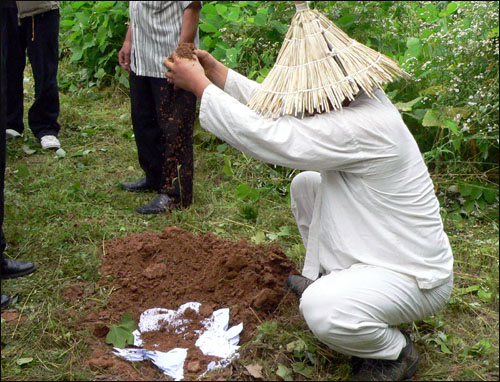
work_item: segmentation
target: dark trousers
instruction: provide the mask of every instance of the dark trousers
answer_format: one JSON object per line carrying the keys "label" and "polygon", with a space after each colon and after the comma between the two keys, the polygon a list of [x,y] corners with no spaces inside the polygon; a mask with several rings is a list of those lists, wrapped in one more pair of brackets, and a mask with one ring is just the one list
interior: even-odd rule
{"label": "dark trousers", "polygon": [[196,112],[196,95],[181,89],[174,90],[173,85],[169,84],[166,79],[140,76],[131,73],[130,81],[131,108],[133,128],[138,151],[139,162],[146,175],[147,181],[151,187],[161,193],[167,194],[176,206],[188,207],[192,202],[193,168],[193,131]]}
{"label": "dark trousers", "polygon": [[7,102],[7,129],[13,129],[20,133],[24,131],[23,116],[23,75],[26,63],[26,51],[31,64],[35,85],[35,100],[28,113],[28,120],[29,126],[35,136],[39,139],[46,135],[53,135],[57,136],[60,129],[57,119],[59,114],[59,99],[57,79],[58,57],[59,9],[50,11],[30,17],[21,18],[18,26],[17,9],[8,8],[3,10],[6,14],[2,22],[6,24],[7,37],[1,44],[6,44],[7,54],[7,76],[9,80],[7,86],[8,97]]}
{"label": "dark trousers", "polygon": [[0,264],[3,264],[4,256],[4,252],[6,245],[3,231],[4,209],[4,182],[5,172],[6,150],[5,133],[6,97],[7,93],[6,74],[6,50],[4,44],[4,40],[7,38],[6,33],[7,28],[6,25],[6,8],[0,7],[0,37],[1,41],[0,48]]}

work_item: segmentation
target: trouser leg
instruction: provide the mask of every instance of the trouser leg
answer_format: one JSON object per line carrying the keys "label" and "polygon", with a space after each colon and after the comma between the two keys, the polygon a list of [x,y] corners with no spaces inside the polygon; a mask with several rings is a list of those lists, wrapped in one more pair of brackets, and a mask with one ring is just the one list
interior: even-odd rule
{"label": "trouser leg", "polygon": [[153,91],[157,106],[157,118],[164,140],[164,144],[161,148],[162,152],[161,170],[160,185],[160,192],[168,195],[176,206],[188,207],[192,202],[193,174],[193,133],[196,109],[196,95],[181,89],[174,90],[174,86],[168,83],[166,79],[153,79]]}
{"label": "trouser leg", "polygon": [[12,16],[7,12],[12,10],[3,8],[1,11],[0,30],[1,41],[0,48],[0,101],[0,264],[3,264],[6,243],[3,231],[4,209],[4,182],[5,172],[6,150],[5,134],[6,126],[6,111],[7,85],[6,81],[7,77],[6,67],[7,63],[7,46],[6,44],[9,18]]}
{"label": "trouser leg", "polygon": [[8,82],[6,86],[7,97],[1,99],[6,103],[6,128],[14,130],[21,134],[24,130],[23,115],[23,87],[24,71],[26,63],[26,42],[22,35],[22,28],[18,25],[17,8],[4,8],[2,11],[2,25],[5,29],[3,31],[2,45],[6,59],[6,65],[4,68]]}
{"label": "trouser leg", "polygon": [[395,326],[419,320],[434,314],[444,306],[451,294],[452,280],[442,286],[429,290],[421,290],[413,277],[374,266],[355,265],[348,269],[331,273],[318,279],[305,290],[300,303],[300,310],[311,331],[323,342],[336,351],[343,354],[364,358],[396,360],[406,343],[404,336]]}
{"label": "trouser leg", "polygon": [[147,181],[151,188],[159,191],[160,186],[161,168],[160,163],[163,161],[161,148],[164,143],[164,138],[157,119],[156,105],[151,85],[151,77],[137,76],[133,73],[130,73],[130,82],[131,112],[134,135],[137,147],[139,164],[145,173]]}
{"label": "trouser leg", "polygon": [[291,204],[292,213],[295,218],[298,228],[298,229],[303,241],[304,247],[307,248],[307,246],[309,235],[309,229],[312,221],[315,202],[321,181],[321,177],[319,173],[310,171],[306,171],[299,174],[293,178],[290,188]]}
{"label": "trouser leg", "polygon": [[21,20],[22,26],[25,32],[23,37],[27,39],[27,50],[33,73],[35,84],[35,100],[28,113],[28,120],[30,128],[35,136],[39,139],[46,135],[52,135],[57,136],[60,130],[60,126],[57,121],[60,107],[57,78],[58,60],[59,10],[55,9],[32,17],[26,17]]}

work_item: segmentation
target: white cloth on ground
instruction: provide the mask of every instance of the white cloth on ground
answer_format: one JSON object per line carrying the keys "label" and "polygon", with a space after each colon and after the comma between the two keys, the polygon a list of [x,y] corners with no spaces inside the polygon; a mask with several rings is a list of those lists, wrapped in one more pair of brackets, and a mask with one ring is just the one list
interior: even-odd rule
{"label": "white cloth on ground", "polygon": [[265,162],[302,170],[319,170],[322,177],[308,235],[303,275],[316,280],[321,268],[326,273],[350,268],[354,264],[366,264],[388,269],[414,277],[421,289],[431,289],[448,282],[452,278],[453,257],[448,238],[444,231],[440,213],[440,208],[429,173],[416,143],[397,110],[382,91],[376,91],[377,100],[361,94],[349,106],[341,110],[299,119],[287,115],[275,120],[262,118],[244,104],[259,85],[229,69],[224,91],[211,84],[204,91],[200,106],[201,126],[241,151]]}
{"label": "white cloth on ground", "polygon": [[[446,283],[433,289],[419,289],[414,277],[379,267],[354,263],[349,269],[334,271],[319,278],[304,291],[300,304],[300,310],[312,332],[331,348],[343,354],[365,358],[395,360],[405,345],[405,338],[395,326],[400,324],[422,319],[441,309],[449,298],[453,283],[452,278]],[[304,242],[306,243],[321,180],[320,173],[307,171],[298,175],[293,179],[290,190],[292,210]]]}

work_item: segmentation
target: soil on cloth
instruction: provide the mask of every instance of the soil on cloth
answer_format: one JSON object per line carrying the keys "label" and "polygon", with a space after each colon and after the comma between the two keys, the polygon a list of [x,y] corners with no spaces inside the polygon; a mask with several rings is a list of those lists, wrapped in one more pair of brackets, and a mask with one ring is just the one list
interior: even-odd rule
{"label": "soil on cloth", "polygon": [[[209,317],[213,311],[222,308],[230,308],[230,327],[243,321],[244,329],[240,338],[240,345],[252,338],[258,324],[271,318],[280,304],[297,304],[296,299],[287,293],[284,286],[286,277],[291,273],[297,274],[295,265],[283,252],[279,246],[252,245],[245,240],[235,242],[223,239],[210,234],[196,235],[176,227],[168,227],[158,234],[148,233],[136,234],[105,243],[101,261],[102,278],[99,284],[114,289],[104,310],[90,315],[109,318],[108,325],[119,321],[124,312],[130,312],[135,322],[139,321],[140,314],[149,308],[162,308],[177,310],[183,303],[198,302],[202,304],[199,313],[189,312],[192,321],[191,328],[196,328],[204,318]],[[89,363],[92,368],[107,369],[120,379],[169,379],[148,361],[138,364],[149,364],[147,371],[143,365],[140,373],[133,373],[137,366],[124,368],[124,362],[111,354],[111,346],[107,345],[108,355],[103,346],[106,331],[101,320],[97,321],[94,332],[100,346],[91,356]],[[195,345],[196,336],[180,339],[169,338],[171,331],[166,327],[158,331],[148,333],[144,338],[146,344],[158,344],[165,352],[171,343],[188,349],[188,356],[184,365],[185,379],[196,378],[205,371],[207,363],[217,358],[204,356]]]}

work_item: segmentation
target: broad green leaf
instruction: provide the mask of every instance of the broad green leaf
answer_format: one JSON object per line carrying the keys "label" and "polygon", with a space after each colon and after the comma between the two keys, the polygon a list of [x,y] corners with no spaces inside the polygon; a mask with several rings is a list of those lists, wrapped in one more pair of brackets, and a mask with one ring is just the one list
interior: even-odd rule
{"label": "broad green leaf", "polygon": [[255,17],[255,22],[257,26],[263,27],[267,25],[267,15],[262,13],[258,13]]}
{"label": "broad green leaf", "polygon": [[26,358],[21,358],[16,360],[16,364],[20,366],[26,364],[27,364],[33,361],[33,358],[31,357],[24,357]]}
{"label": "broad green leaf", "polygon": [[136,329],[137,329],[137,324],[133,321],[131,313],[125,312],[127,313],[124,313],[120,321],[120,325],[133,331]]}
{"label": "broad green leaf", "polygon": [[302,362],[298,362],[293,364],[292,365],[293,371],[304,376],[305,377],[309,379],[312,379],[313,376],[312,375],[313,370],[311,366],[306,365]]}
{"label": "broad green leaf", "polygon": [[286,33],[286,32],[288,28],[287,26],[276,20],[272,20],[270,23],[274,28],[276,30],[280,33],[282,34]]}
{"label": "broad green leaf", "polygon": [[264,232],[262,231],[257,231],[255,235],[251,237],[251,239],[254,243],[258,245],[263,243],[264,241],[265,243],[266,236]]}
{"label": "broad green leaf", "polygon": [[209,3],[204,3],[201,12],[205,14],[216,14],[217,12],[215,6]]}
{"label": "broad green leaf", "polygon": [[56,155],[60,158],[64,158],[66,155],[66,153],[64,149],[60,148],[56,151]]}
{"label": "broad green leaf", "polygon": [[458,126],[453,122],[448,120],[448,121],[445,122],[446,129],[447,128],[455,134],[458,134]]}
{"label": "broad green leaf", "polygon": [[441,117],[441,113],[432,109],[427,111],[423,119],[422,124],[422,125],[427,127],[436,126],[441,126],[442,124]]}
{"label": "broad green leaf", "polygon": [[218,31],[218,28],[215,26],[211,24],[204,23],[199,25],[199,29],[204,32],[209,33],[214,33]]}
{"label": "broad green leaf", "polygon": [[224,166],[222,170],[222,173],[229,177],[233,177],[233,171],[232,171],[230,158],[226,155],[224,157]]}
{"label": "broad green leaf", "polygon": [[489,204],[493,204],[496,200],[498,195],[498,191],[497,191],[489,189],[488,190],[484,190],[483,194],[485,201]]}
{"label": "broad green leaf", "polygon": [[117,326],[112,326],[106,337],[106,343],[111,344],[115,347],[120,348],[124,348],[128,344],[132,345],[134,340],[132,332],[127,328],[119,325]]}
{"label": "broad green leaf", "polygon": [[28,155],[30,155],[36,153],[36,150],[32,149],[27,145],[23,145],[22,149],[23,149],[24,152]]}
{"label": "broad green leaf", "polygon": [[451,352],[450,350],[445,343],[439,341],[437,342],[440,342],[440,347],[442,352],[446,354],[452,354],[452,350]]}
{"label": "broad green leaf", "polygon": [[352,25],[356,19],[356,17],[351,14],[346,14],[339,19],[335,22],[341,26],[346,27]]}
{"label": "broad green leaf", "polygon": [[216,4],[215,7],[217,11],[218,14],[222,16],[225,16],[228,8],[227,7],[227,6],[220,4]]}
{"label": "broad green leaf", "polygon": [[488,292],[482,289],[479,289],[478,292],[478,296],[483,302],[487,303],[491,302],[492,297],[492,293],[490,292]]}
{"label": "broad green leaf", "polygon": [[447,16],[453,13],[457,10],[458,6],[457,3],[453,2],[452,2],[448,4],[446,10],[446,16]]}
{"label": "broad green leaf", "polygon": [[303,351],[307,349],[307,345],[304,340],[300,339],[289,343],[288,343],[286,347],[288,352],[300,351],[298,352]]}
{"label": "broad green leaf", "polygon": [[399,102],[395,104],[396,108],[401,111],[411,111],[413,106],[420,101],[423,97],[421,96],[407,102]]}
{"label": "broad green leaf", "polygon": [[280,363],[278,363],[278,369],[276,372],[277,375],[285,381],[293,381],[292,374],[291,370],[282,364]]}
{"label": "broad green leaf", "polygon": [[420,39],[413,37],[412,37],[407,40],[407,49],[406,53],[408,56],[417,58],[422,54],[422,50],[423,48]]}

